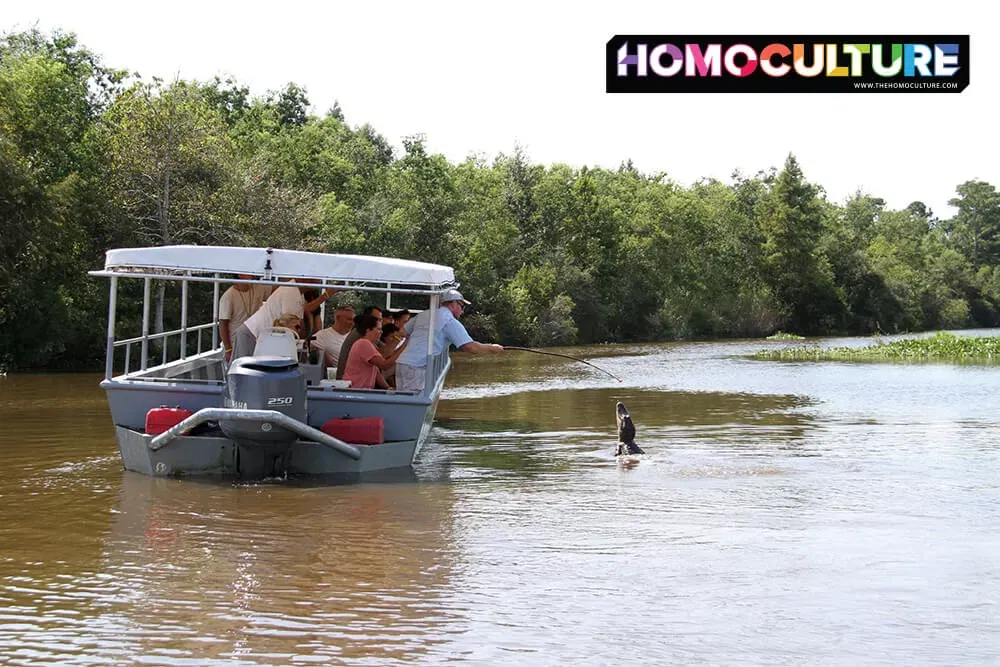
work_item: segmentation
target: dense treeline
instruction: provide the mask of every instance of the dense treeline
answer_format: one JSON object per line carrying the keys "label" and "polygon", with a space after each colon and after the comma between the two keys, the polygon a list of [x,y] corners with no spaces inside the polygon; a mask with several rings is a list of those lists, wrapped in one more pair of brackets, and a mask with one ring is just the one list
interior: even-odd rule
{"label": "dense treeline", "polygon": [[970,181],[957,186],[954,218],[941,220],[918,201],[903,210],[888,210],[882,200],[860,192],[841,205],[830,202],[790,155],[780,170],[681,187],[662,174],[642,174],[627,162],[616,170],[534,165],[522,152],[454,164],[427,151],[422,137],[406,138],[402,156],[369,125],[351,126],[336,106],[321,117],[310,114],[306,91],[295,85],[258,98],[236,80],[147,82],[106,66],[71,35],[27,32],[2,36],[0,50],[0,366],[27,368],[96,366],[103,352],[107,282],[89,278],[85,271],[100,267],[107,248],[176,243],[256,245],[397,256],[453,265],[476,308],[466,321],[484,339],[531,345],[765,335],[780,329],[804,334],[884,332],[999,324],[1000,314],[1000,196],[988,182]]}

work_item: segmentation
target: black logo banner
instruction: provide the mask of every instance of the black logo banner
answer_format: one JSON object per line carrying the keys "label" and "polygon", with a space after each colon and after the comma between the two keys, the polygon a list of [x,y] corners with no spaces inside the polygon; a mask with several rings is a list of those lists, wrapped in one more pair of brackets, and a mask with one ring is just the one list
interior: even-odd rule
{"label": "black logo banner", "polygon": [[616,35],[606,43],[606,93],[686,93],[709,92],[732,93],[878,93],[893,92],[916,93],[961,93],[969,84],[969,35],[821,35],[817,36],[656,35]]}

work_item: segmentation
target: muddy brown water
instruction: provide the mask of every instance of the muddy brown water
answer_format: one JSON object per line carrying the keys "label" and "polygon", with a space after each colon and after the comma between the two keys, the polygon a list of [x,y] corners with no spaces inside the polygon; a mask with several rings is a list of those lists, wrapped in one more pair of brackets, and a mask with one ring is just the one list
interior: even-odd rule
{"label": "muddy brown water", "polygon": [[[346,486],[296,480],[250,485],[146,477],[122,471],[97,374],[33,374],[0,379],[0,664],[439,664],[447,661],[474,664],[995,664],[1000,654],[1000,416],[1000,369],[974,366],[757,362],[741,356],[774,343],[742,342],[564,348],[624,378],[622,384],[582,364],[521,352],[482,360],[457,354],[432,437],[412,471]],[[624,462],[613,459],[615,400],[626,402],[647,456]]]}

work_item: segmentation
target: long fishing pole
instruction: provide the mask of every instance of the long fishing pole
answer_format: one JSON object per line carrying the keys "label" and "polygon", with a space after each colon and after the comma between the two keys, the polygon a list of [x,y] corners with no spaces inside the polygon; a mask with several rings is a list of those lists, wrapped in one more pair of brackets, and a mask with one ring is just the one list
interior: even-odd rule
{"label": "long fishing pole", "polygon": [[623,382],[623,380],[606,370],[592,363],[582,359],[565,354],[540,350],[531,348],[504,345],[504,350],[511,350],[522,351],[545,355],[560,357],[583,363],[611,376],[619,382]]}

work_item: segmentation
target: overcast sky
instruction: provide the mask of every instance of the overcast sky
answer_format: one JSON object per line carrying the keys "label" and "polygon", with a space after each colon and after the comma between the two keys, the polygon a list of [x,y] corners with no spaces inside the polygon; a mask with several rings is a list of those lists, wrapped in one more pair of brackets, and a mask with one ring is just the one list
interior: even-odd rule
{"label": "overcast sky", "polygon": [[[895,209],[921,199],[943,218],[955,212],[946,204],[962,181],[981,178],[1000,188],[1000,10],[987,0],[949,2],[845,0],[836,3],[716,1],[677,3],[664,0],[590,3],[507,0],[500,2],[294,2],[265,4],[180,0],[165,3],[36,0],[5,6],[0,19],[4,32],[32,27],[76,32],[81,43],[102,56],[104,64],[168,78],[208,80],[217,75],[232,75],[258,95],[294,82],[306,89],[314,112],[321,115],[337,100],[351,125],[369,123],[397,147],[406,135],[424,133],[429,148],[456,162],[475,152],[491,159],[520,145],[534,163],[615,168],[628,158],[643,172],[663,172],[685,186],[704,176],[728,181],[736,168],[747,174],[782,165],[788,153],[796,154],[808,180],[823,186],[833,201],[842,201],[857,189],[882,197]],[[614,34],[970,34],[971,42],[970,85],[963,94],[611,95],[604,92],[604,45]]]}

